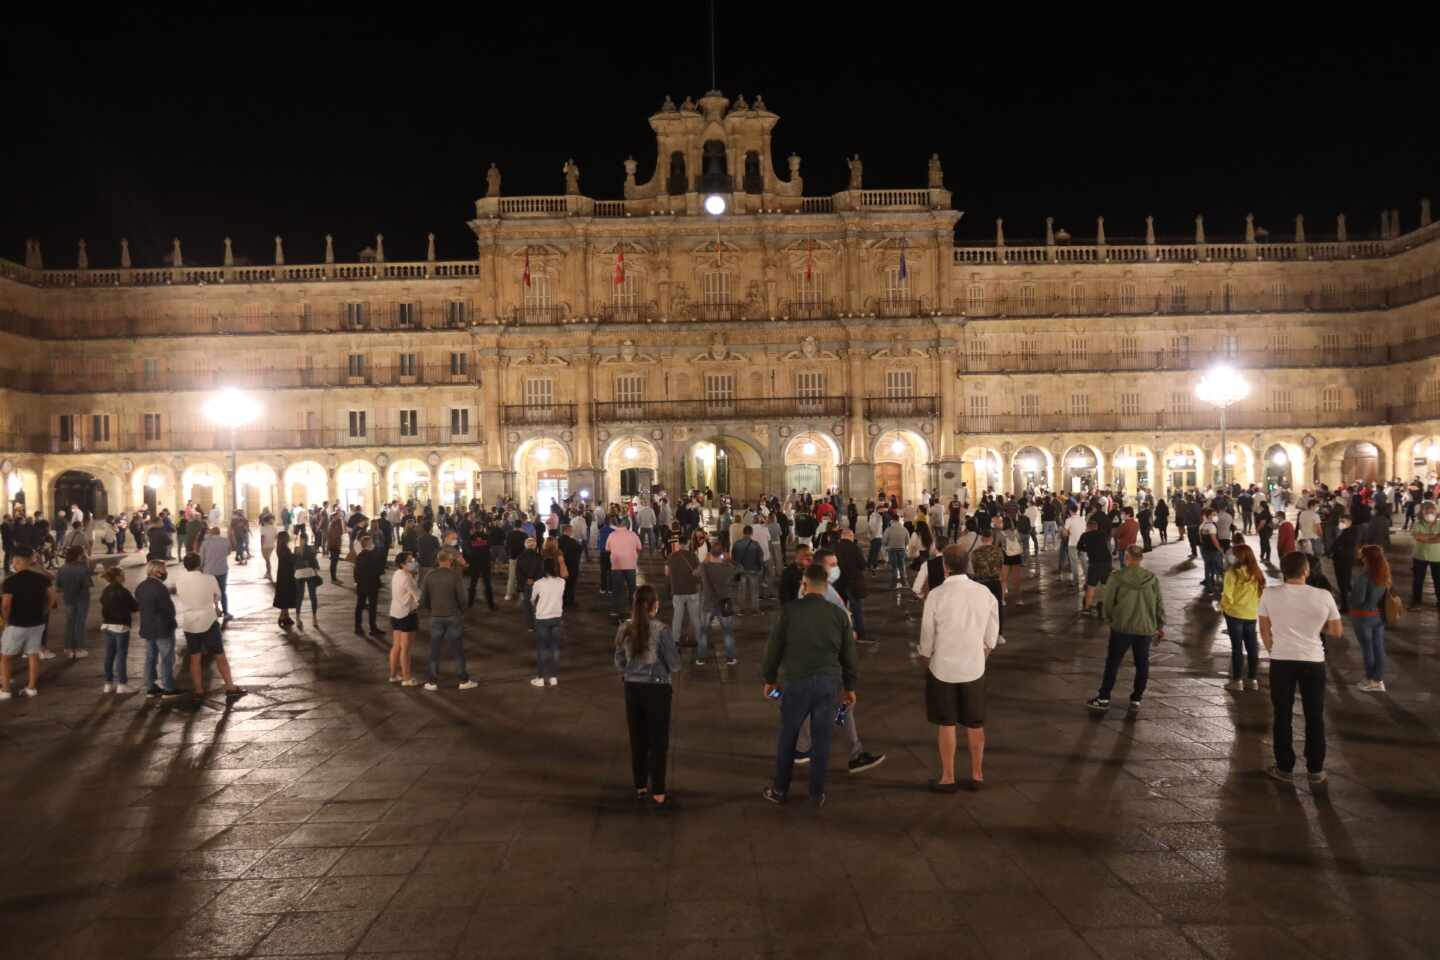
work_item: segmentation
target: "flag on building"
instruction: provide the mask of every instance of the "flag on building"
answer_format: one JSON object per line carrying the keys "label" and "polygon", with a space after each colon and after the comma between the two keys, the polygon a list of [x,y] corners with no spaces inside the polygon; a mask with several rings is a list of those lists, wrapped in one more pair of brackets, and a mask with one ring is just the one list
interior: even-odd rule
{"label": "flag on building", "polygon": [[813,272],[813,256],[814,242],[812,239],[807,246],[807,256],[805,270],[805,279],[808,284],[812,280]]}
{"label": "flag on building", "polygon": [[899,260],[898,275],[899,279],[903,281],[908,279],[908,271],[905,256],[906,238],[901,238],[899,245],[900,251]]}
{"label": "flag on building", "polygon": [[623,251],[623,247],[617,246],[617,251],[614,275],[614,285],[623,285],[625,281],[625,273]]}
{"label": "flag on building", "polygon": [[527,287],[531,286],[530,259],[530,254],[527,246],[525,253],[524,267],[522,275],[523,284]]}

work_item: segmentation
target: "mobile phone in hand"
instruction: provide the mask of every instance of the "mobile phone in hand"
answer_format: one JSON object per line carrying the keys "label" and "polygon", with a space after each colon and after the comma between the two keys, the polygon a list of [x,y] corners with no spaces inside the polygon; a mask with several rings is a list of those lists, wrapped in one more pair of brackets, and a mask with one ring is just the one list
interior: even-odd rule
{"label": "mobile phone in hand", "polygon": [[776,688],[771,691],[766,695],[768,699],[775,700],[781,699],[783,695],[783,690]]}

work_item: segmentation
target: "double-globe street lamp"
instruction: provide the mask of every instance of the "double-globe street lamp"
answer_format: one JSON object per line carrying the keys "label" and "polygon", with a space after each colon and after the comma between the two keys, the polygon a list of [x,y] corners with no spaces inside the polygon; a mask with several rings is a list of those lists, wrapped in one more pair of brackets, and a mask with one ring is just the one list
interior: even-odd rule
{"label": "double-globe street lamp", "polygon": [[1228,407],[1246,398],[1250,392],[1250,385],[1232,366],[1218,365],[1207,371],[1197,385],[1195,392],[1199,399],[1218,408],[1220,429],[1220,487],[1223,492],[1227,482],[1226,471],[1228,456],[1226,431]]}
{"label": "double-globe street lamp", "polygon": [[230,429],[229,487],[232,495],[231,512],[240,508],[237,457],[237,435],[240,428],[256,420],[261,412],[259,403],[248,394],[235,388],[226,388],[206,401],[203,411],[208,420],[220,427]]}

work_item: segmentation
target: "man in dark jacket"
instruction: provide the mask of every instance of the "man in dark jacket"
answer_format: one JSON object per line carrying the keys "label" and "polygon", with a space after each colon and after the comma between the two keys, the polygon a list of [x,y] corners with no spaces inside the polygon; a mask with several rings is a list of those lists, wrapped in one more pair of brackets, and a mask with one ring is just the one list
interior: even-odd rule
{"label": "man in dark jacket", "polygon": [[528,537],[523,541],[524,549],[516,561],[516,577],[520,598],[526,615],[527,627],[534,629],[534,609],[531,597],[531,586],[544,575],[544,561],[537,549],[537,541],[535,537]]}
{"label": "man in dark jacket", "polygon": [[558,540],[559,549],[564,560],[567,573],[564,594],[564,609],[570,609],[576,606],[576,590],[584,546],[572,536],[573,528],[569,522],[561,526],[561,534]]}
{"label": "man in dark jacket", "polygon": [[383,636],[376,621],[380,587],[386,563],[386,552],[383,545],[377,545],[372,536],[366,535],[360,539],[360,548],[353,565],[356,593],[354,632],[360,636],[364,636],[362,629],[362,614],[368,607],[370,633],[376,637]]}
{"label": "man in dark jacket", "polygon": [[[517,598],[517,566],[518,560],[525,550],[526,546],[527,535],[522,526],[517,523],[508,532],[505,536],[504,541],[508,570],[507,590],[505,599],[510,602]],[[602,594],[606,584],[602,571]]]}
{"label": "man in dark jacket", "polygon": [[[1332,542],[1329,553],[1335,569],[1336,577],[1335,585],[1339,599],[1338,608],[1343,614],[1348,608],[1348,596],[1352,572],[1361,542],[1362,526],[1354,523],[1341,512],[1337,520],[1339,531]],[[1318,566],[1318,559],[1314,564]]]}
{"label": "man in dark jacket", "polygon": [[[164,559],[151,559],[147,566],[147,576],[137,587],[134,593],[140,618],[139,630],[141,639],[145,641],[144,681],[148,698],[181,696],[174,683],[176,611],[170,590],[165,584],[167,573]],[[158,525],[151,530],[151,536],[166,536]],[[161,684],[156,683],[157,663]]]}
{"label": "man in dark jacket", "polygon": [[489,609],[495,611],[492,577],[493,562],[491,553],[492,533],[484,518],[472,514],[461,537],[469,583],[468,596],[468,607],[474,607],[477,584],[483,578],[485,598]]}
{"label": "man in dark jacket", "polygon": [[151,525],[147,533],[148,546],[147,559],[151,561],[168,559],[172,543],[171,534],[166,530],[161,521],[157,518]]}
{"label": "man in dark jacket", "polygon": [[801,546],[797,548],[793,562],[785,567],[780,580],[780,599],[782,607],[799,599],[802,591],[803,578],[805,569],[813,562],[813,549],[808,546]]}
{"label": "man in dark jacket", "polygon": [[870,644],[864,625],[863,602],[866,592],[865,572],[867,561],[856,540],[854,529],[847,528],[840,532],[840,539],[834,549],[841,572],[840,580],[835,584],[837,591],[849,606],[857,641]]}

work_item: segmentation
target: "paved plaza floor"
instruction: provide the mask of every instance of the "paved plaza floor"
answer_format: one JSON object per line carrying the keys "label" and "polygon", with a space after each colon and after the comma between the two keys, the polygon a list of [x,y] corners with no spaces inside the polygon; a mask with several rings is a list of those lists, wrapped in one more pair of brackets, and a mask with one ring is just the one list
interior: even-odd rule
{"label": "paved plaza floor", "polygon": [[[1146,558],[1161,579],[1172,630],[1155,652],[1149,691],[1139,715],[1089,713],[1105,650],[1104,625],[1076,615],[1076,593],[1055,575],[1053,552],[1026,585],[1025,606],[1007,613],[1006,644],[989,660],[986,789],[942,797],[924,789],[936,769],[934,730],[924,719],[922,663],[907,655],[920,604],[874,585],[866,610],[879,647],[861,649],[858,713],[866,748],[889,759],[854,777],[833,757],[828,804],[773,806],[759,796],[773,769],[777,709],[761,698],[758,668],[768,616],[740,620],[738,667],[687,665],[676,681],[670,779],[679,810],[657,815],[632,800],[622,693],[609,659],[614,629],[586,567],[579,611],[568,618],[558,688],[533,689],[534,655],[519,607],[471,611],[467,641],[476,690],[428,692],[386,684],[385,644],[352,634],[353,591],[325,583],[318,626],[287,635],[277,629],[257,560],[232,572],[229,656],[250,697],[166,705],[104,694],[95,632],[90,659],[47,661],[38,698],[0,703],[0,810],[5,828],[0,893],[6,957],[658,957],[713,958],[1092,957],[1435,957],[1440,941],[1440,714],[1440,627],[1433,605],[1390,634],[1389,694],[1359,693],[1360,653],[1351,635],[1329,644],[1329,786],[1286,786],[1268,779],[1268,692],[1225,692],[1230,647],[1218,614],[1197,596],[1201,568],[1173,543]],[[144,646],[136,641],[130,655],[131,682],[138,686]],[[1129,693],[1127,663],[1115,696]]]}

